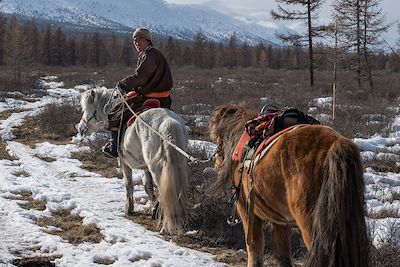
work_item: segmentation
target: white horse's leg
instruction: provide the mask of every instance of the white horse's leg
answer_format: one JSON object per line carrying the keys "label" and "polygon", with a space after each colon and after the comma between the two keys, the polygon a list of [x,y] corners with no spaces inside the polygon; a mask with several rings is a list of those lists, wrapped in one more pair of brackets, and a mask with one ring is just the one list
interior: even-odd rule
{"label": "white horse's leg", "polygon": [[153,178],[151,173],[147,170],[144,171],[145,175],[145,183],[144,188],[145,186],[145,191],[149,197],[151,205],[151,212],[152,218],[153,220],[157,218],[158,214],[159,201],[157,196],[156,198],[155,189],[154,190],[155,183],[153,182]]}
{"label": "white horse's leg", "polygon": [[124,210],[126,215],[132,215],[134,212],[134,200],[133,195],[134,185],[132,179],[132,171],[130,167],[124,162],[122,162],[121,166],[124,179],[125,183],[126,195],[125,207]]}
{"label": "white horse's leg", "polygon": [[145,191],[149,197],[149,198],[153,203],[156,199],[155,193],[154,191],[154,187],[153,178],[151,174],[148,170],[146,170],[144,171],[145,175]]}

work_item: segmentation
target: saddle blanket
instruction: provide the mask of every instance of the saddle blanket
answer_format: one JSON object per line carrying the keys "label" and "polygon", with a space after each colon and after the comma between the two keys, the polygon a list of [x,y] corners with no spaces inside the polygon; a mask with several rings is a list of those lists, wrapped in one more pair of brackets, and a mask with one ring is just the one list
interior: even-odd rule
{"label": "saddle blanket", "polygon": [[240,138],[238,143],[236,146],[232,155],[232,160],[240,162],[245,162],[247,166],[253,159],[255,164],[261,159],[262,159],[276,141],[285,133],[296,129],[303,126],[308,124],[297,124],[284,129],[265,139],[257,146],[253,147],[249,147],[248,144],[251,139],[250,135],[245,130]]}
{"label": "saddle blanket", "polygon": [[[136,112],[135,111],[136,115],[138,115],[143,112],[149,109],[154,108],[159,108],[160,106],[160,101],[156,99],[147,99],[142,105]],[[131,126],[134,122],[136,118],[136,116],[132,114],[132,117],[128,120],[127,125],[127,127]]]}

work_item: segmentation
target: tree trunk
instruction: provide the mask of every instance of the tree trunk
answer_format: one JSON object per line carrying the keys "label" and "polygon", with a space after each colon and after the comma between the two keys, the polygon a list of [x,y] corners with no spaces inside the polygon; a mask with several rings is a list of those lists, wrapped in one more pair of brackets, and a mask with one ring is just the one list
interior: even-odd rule
{"label": "tree trunk", "polygon": [[311,12],[311,0],[308,0],[307,4],[308,20],[308,33],[309,51],[309,63],[310,81],[310,86],[313,87],[314,85],[314,65],[313,54],[312,35],[312,31]]}
{"label": "tree trunk", "polygon": [[367,46],[368,45],[367,40],[367,35],[368,17],[368,0],[365,0],[364,21],[364,33],[363,52],[366,65],[367,75],[368,73],[368,78],[371,90],[374,90],[373,78],[372,77],[371,68],[368,57]]}
{"label": "tree trunk", "polygon": [[361,87],[361,56],[362,58],[361,51],[361,23],[360,18],[361,20],[361,13],[360,2],[361,1],[357,0],[356,5],[356,13],[357,33],[357,75],[358,89],[362,88]]}

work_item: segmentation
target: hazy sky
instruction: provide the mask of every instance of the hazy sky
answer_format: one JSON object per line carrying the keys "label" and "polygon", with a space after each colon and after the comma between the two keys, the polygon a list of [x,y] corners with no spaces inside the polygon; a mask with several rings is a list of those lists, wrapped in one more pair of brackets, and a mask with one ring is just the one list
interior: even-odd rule
{"label": "hazy sky", "polygon": [[[199,4],[208,3],[207,6],[215,6],[219,10],[226,8],[227,10],[234,11],[241,15],[247,15],[251,14],[259,18],[262,13],[266,20],[270,20],[271,18],[269,11],[277,6],[275,0],[164,0],[170,3],[185,4]],[[399,19],[400,1],[398,0],[384,0],[380,3],[382,4],[383,12],[387,14],[387,22],[393,22]],[[335,0],[326,0],[321,11],[320,17],[323,19],[329,19],[331,11],[331,3]]]}
{"label": "hazy sky", "polygon": [[[167,2],[178,4],[203,4],[216,10],[223,13],[233,14],[237,14],[241,17],[247,17],[263,25],[269,26],[273,21],[269,12],[273,9],[276,9],[277,4],[275,0],[163,0]],[[399,39],[400,34],[398,33],[396,21],[400,21],[400,0],[383,0],[381,3],[382,11],[386,16],[386,22],[392,24],[388,31],[383,36],[384,39],[393,46],[394,46]],[[337,0],[325,0],[320,11],[319,17],[323,23],[325,23],[331,20],[332,6],[332,3]],[[281,21],[277,22],[274,22],[288,27],[297,31],[303,31],[305,27],[304,23],[296,21]]]}

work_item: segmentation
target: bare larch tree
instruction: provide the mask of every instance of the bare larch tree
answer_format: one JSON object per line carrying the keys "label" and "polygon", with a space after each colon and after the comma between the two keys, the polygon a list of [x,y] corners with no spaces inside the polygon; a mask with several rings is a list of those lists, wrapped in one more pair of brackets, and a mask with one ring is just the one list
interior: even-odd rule
{"label": "bare larch tree", "polygon": [[[278,35],[283,41],[291,43],[295,46],[305,42],[308,43],[309,58],[309,62],[310,84],[312,88],[314,84],[314,66],[313,43],[313,38],[320,35],[324,27],[322,26],[315,26],[314,21],[318,18],[317,13],[318,9],[321,7],[324,0],[275,0],[278,4],[277,10],[272,10],[271,14],[274,20],[289,20],[306,21],[307,25],[307,32],[303,35],[297,33],[295,34],[291,33]],[[290,6],[300,6],[301,10],[295,9],[290,8]],[[286,5],[287,7],[281,6]]]}
{"label": "bare larch tree", "polygon": [[374,88],[372,75],[371,72],[371,65],[369,61],[369,57],[372,50],[383,43],[382,34],[387,31],[389,25],[385,23],[385,17],[380,6],[381,0],[338,0],[333,4],[334,14],[338,27],[338,33],[343,43],[347,44],[348,51],[355,53],[355,64],[357,75],[358,88],[361,88],[361,81],[363,76],[367,76],[371,89]]}

